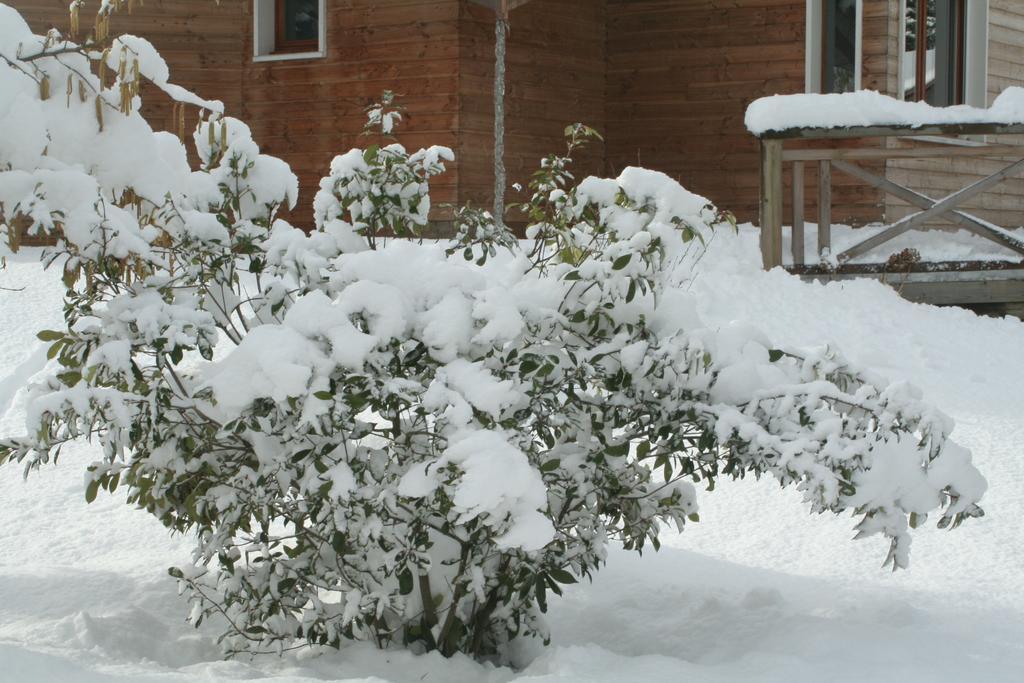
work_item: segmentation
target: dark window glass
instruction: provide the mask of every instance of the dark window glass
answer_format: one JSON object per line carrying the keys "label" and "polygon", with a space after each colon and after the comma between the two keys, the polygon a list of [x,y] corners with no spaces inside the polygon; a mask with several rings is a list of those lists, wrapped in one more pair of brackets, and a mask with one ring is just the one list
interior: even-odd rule
{"label": "dark window glass", "polygon": [[855,74],[857,34],[856,0],[824,0],[823,27],[822,92],[829,93],[849,92],[855,90]]}
{"label": "dark window glass", "polygon": [[281,34],[284,42],[306,42],[317,41],[319,37],[319,0],[283,0],[281,16],[282,26]]}
{"label": "dark window glass", "polygon": [[965,0],[907,0],[905,24],[903,67],[904,79],[904,95],[906,99],[926,101],[936,106],[945,106],[962,103],[964,99]]}

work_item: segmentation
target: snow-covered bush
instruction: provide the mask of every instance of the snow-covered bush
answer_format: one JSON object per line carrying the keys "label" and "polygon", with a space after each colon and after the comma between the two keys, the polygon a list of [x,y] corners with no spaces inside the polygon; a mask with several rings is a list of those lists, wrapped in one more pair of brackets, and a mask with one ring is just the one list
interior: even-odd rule
{"label": "snow-covered bush", "polygon": [[[191,620],[221,623],[226,651],[277,651],[306,644],[340,645],[345,639],[502,657],[512,636],[547,635],[542,617],[549,594],[598,570],[612,542],[637,550],[657,545],[661,528],[698,520],[695,482],[711,488],[719,478],[769,474],[800,489],[813,512],[855,510],[860,535],[884,534],[892,540],[888,561],[894,568],[907,565],[910,528],[936,510],[942,527],[976,515],[985,484],[966,451],[947,438],[953,424],[904,384],[887,385],[852,369],[834,349],[780,350],[748,325],[706,328],[684,288],[714,227],[728,219],[663,174],[631,167],[616,179],[573,179],[569,155],[547,157],[530,185],[528,241],[520,242],[482,211],[460,210],[458,236],[450,245],[384,237],[414,236],[429,216],[429,181],[453,155],[443,147],[409,153],[398,143],[341,154],[314,200],[317,229],[309,235],[275,218],[279,208],[296,201],[297,182],[284,162],[261,154],[245,125],[167,83],[166,68],[147,42],[117,38],[109,51],[78,51],[58,37],[34,38],[15,11],[0,4],[0,124],[23,132],[0,140],[0,229],[12,249],[19,230],[46,231],[60,240],[44,257],[65,270],[67,329],[40,333],[60,367],[30,390],[27,435],[0,441],[0,459],[22,462],[28,471],[54,459],[68,440],[91,439],[103,447],[103,459],[89,466],[86,499],[125,486],[128,501],[197,540],[193,562],[171,570],[192,603]],[[194,131],[201,167],[192,171],[177,137],[153,132],[137,112],[139,76],[157,81],[173,96],[213,112]],[[575,125],[568,130],[570,152],[595,133]],[[370,122],[389,129],[397,119],[373,107]],[[111,85],[90,71],[108,67],[118,74]],[[68,83],[68,97],[47,85]]]}

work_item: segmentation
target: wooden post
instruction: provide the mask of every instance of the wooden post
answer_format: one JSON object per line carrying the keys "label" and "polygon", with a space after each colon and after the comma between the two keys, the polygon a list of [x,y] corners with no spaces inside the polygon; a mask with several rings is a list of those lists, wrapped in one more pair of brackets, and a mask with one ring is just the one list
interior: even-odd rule
{"label": "wooden post", "polygon": [[831,208],[832,202],[831,193],[831,161],[822,159],[819,163],[818,210],[818,235],[817,246],[819,259],[825,249],[831,250]]}
{"label": "wooden post", "polygon": [[793,163],[792,181],[793,185],[792,234],[792,247],[793,265],[799,266],[804,264],[805,251],[804,246],[804,215],[805,205],[804,194],[805,190],[804,177],[804,162],[797,161]]}
{"label": "wooden post", "polygon": [[782,173],[782,161],[783,141],[776,139],[762,139],[760,144],[761,154],[761,191],[760,214],[761,245],[763,266],[766,270],[782,265],[783,182]]}

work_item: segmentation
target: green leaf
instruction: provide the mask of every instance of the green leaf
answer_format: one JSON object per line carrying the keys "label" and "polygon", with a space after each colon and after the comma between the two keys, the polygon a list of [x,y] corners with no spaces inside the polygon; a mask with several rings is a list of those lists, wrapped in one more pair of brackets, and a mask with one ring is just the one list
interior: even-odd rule
{"label": "green leaf", "polygon": [[60,373],[56,376],[62,383],[69,387],[73,387],[81,381],[82,377],[81,373],[79,371],[72,370]]}
{"label": "green leaf", "polygon": [[627,266],[631,260],[633,254],[626,254],[619,257],[614,261],[612,265],[612,269],[616,271],[621,270]]}
{"label": "green leaf", "polygon": [[46,342],[50,342],[60,340],[65,337],[64,333],[53,330],[42,330],[36,335],[39,340]]}
{"label": "green leaf", "polygon": [[616,445],[607,447],[606,452],[609,456],[616,457],[622,457],[628,455],[630,447],[629,441]]}
{"label": "green leaf", "polygon": [[692,513],[687,516],[688,520],[697,524],[700,520],[699,514],[695,512],[696,513]]}
{"label": "green leaf", "polygon": [[769,358],[770,362],[776,362],[780,360],[786,354],[782,351],[777,349],[773,349],[769,351]]}
{"label": "green leaf", "polygon": [[560,459],[552,459],[541,465],[540,470],[542,473],[546,473],[551,472],[559,468],[560,464]]}
{"label": "green leaf", "polygon": [[548,573],[550,577],[559,583],[564,584],[573,584],[577,583],[577,579],[569,572],[563,569],[557,568],[549,571]]}
{"label": "green leaf", "polygon": [[408,568],[404,571],[399,573],[397,576],[399,583],[399,591],[401,595],[409,595],[412,591],[414,582],[412,573]]}
{"label": "green leaf", "polygon": [[48,350],[47,355],[47,359],[50,360],[54,359],[60,352],[65,345],[67,340],[62,339],[52,344]]}
{"label": "green leaf", "polygon": [[332,536],[331,541],[331,545],[334,551],[340,556],[346,554],[346,540],[344,535],[340,532],[335,532]]}
{"label": "green leaf", "polygon": [[92,503],[96,499],[100,485],[100,481],[98,479],[94,479],[88,484],[86,489],[85,498],[87,503]]}
{"label": "green leaf", "polygon": [[328,391],[319,391],[314,393],[314,397],[320,400],[325,400],[323,401],[332,400],[333,396],[332,392]]}

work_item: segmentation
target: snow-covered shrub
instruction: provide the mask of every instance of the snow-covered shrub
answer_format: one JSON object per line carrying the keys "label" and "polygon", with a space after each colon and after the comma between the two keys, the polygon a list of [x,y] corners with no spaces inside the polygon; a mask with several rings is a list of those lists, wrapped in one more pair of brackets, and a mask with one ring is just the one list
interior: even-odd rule
{"label": "snow-covered shrub", "polygon": [[[700,320],[685,286],[715,225],[729,222],[704,200],[660,173],[632,167],[616,179],[574,179],[569,156],[549,156],[531,182],[529,242],[516,239],[483,211],[460,211],[458,237],[450,245],[384,238],[415,235],[429,212],[429,178],[442,171],[452,152],[441,147],[409,153],[398,144],[352,151],[335,159],[315,201],[317,230],[308,235],[275,218],[278,208],[295,203],[297,181],[283,162],[261,154],[243,122],[213,114],[194,135],[202,167],[190,170],[176,137],[153,132],[139,115],[134,85],[127,106],[120,105],[121,85],[137,73],[166,83],[165,67],[139,38],[118,42],[108,54],[78,54],[57,37],[35,38],[14,11],[0,4],[0,120],[25,134],[0,141],[0,227],[11,247],[16,228],[52,231],[60,239],[47,261],[65,268],[67,329],[40,333],[60,367],[30,391],[27,436],[0,441],[0,460],[22,461],[28,471],[56,458],[66,441],[87,438],[102,446],[103,459],[89,466],[86,498],[127,487],[127,500],[197,540],[192,563],[171,570],[193,605],[190,620],[216,619],[228,652],[281,650],[310,643],[339,646],[344,640],[503,656],[510,637],[547,634],[542,617],[550,593],[591,575],[605,560],[609,542],[640,550],[657,542],[663,523],[679,528],[698,519],[695,483],[711,486],[721,477],[769,474],[799,488],[814,512],[855,510],[860,535],[886,534],[893,568],[907,566],[910,528],[938,510],[940,526],[954,525],[982,511],[975,505],[986,487],[967,451],[948,439],[953,424],[905,385],[887,385],[851,368],[834,349],[778,350],[760,332],[742,324],[710,330]],[[99,59],[120,64],[119,43],[129,51],[113,86],[89,73]],[[571,151],[594,132],[577,125],[568,130]],[[67,99],[51,94],[41,83],[72,83]]]}

